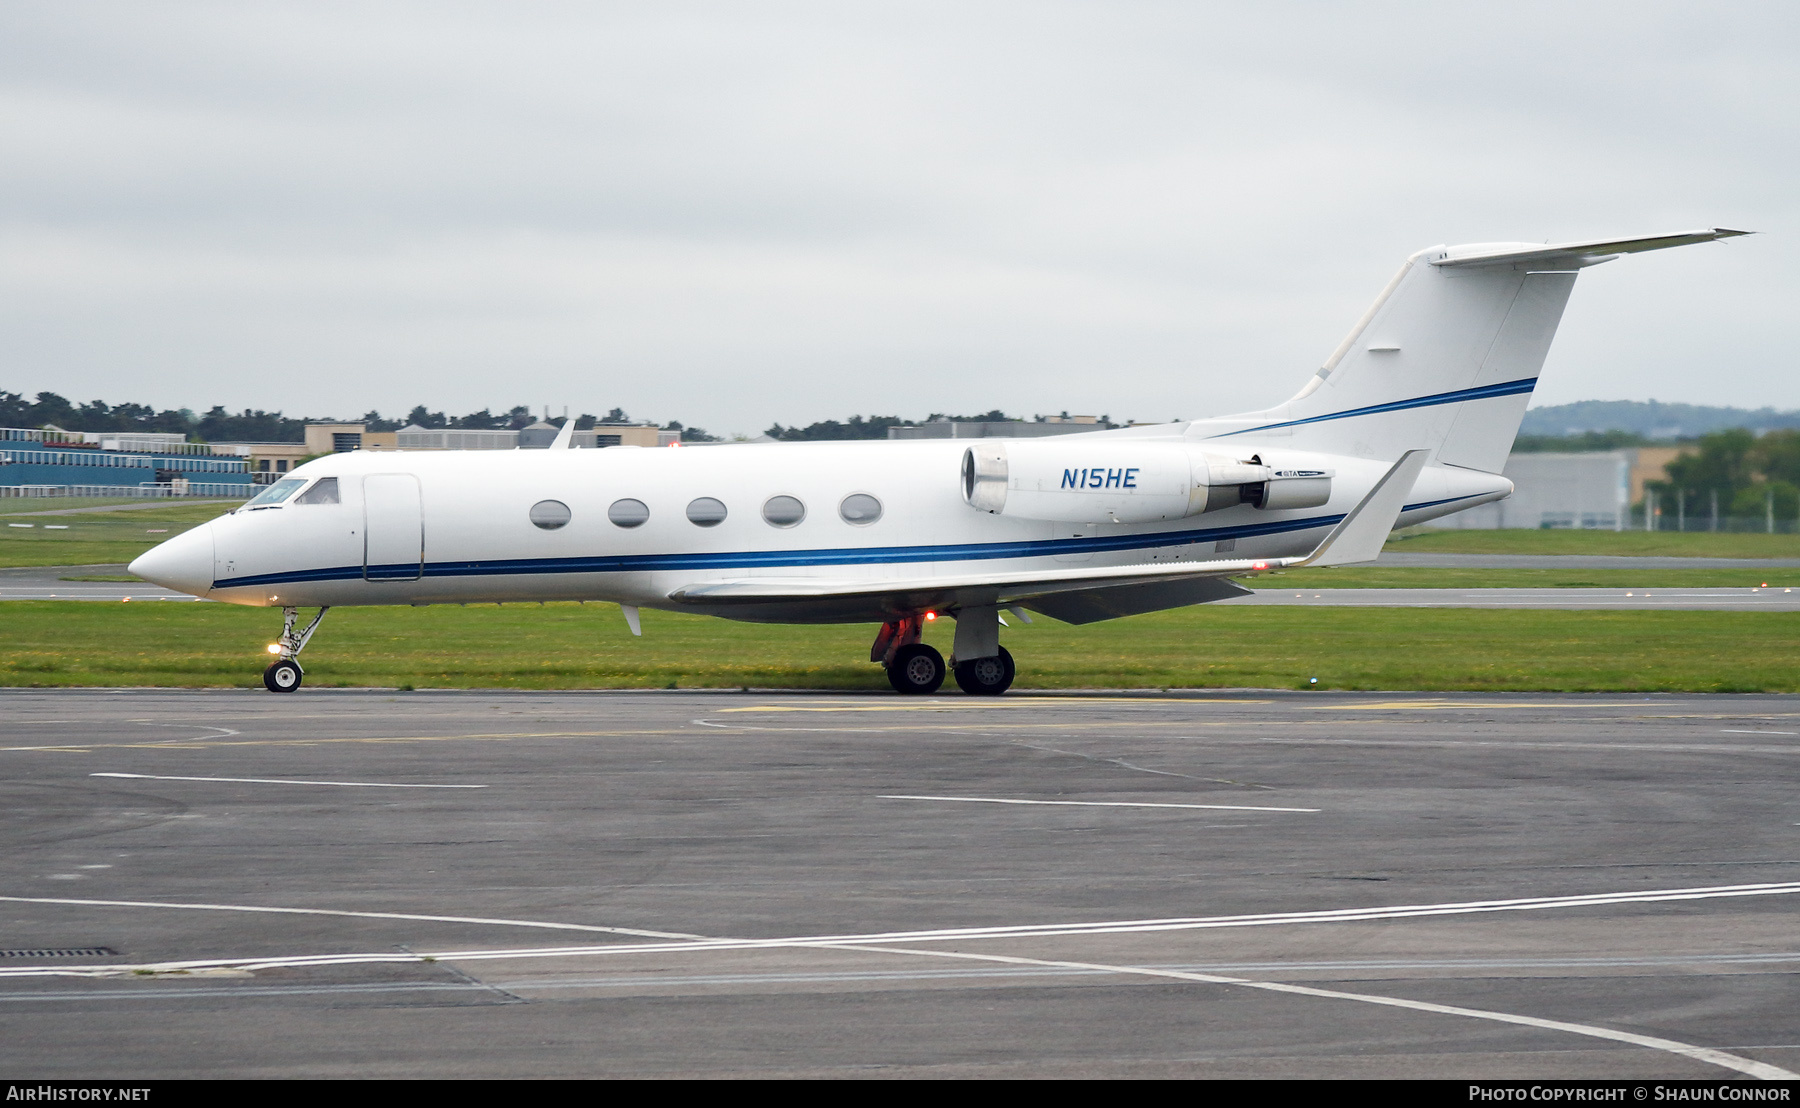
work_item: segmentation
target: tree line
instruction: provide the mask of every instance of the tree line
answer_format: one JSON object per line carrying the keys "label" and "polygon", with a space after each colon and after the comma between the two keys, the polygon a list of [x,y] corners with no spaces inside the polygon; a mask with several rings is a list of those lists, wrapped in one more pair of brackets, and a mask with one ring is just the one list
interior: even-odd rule
{"label": "tree line", "polygon": [[[43,391],[30,400],[18,393],[0,390],[0,426],[38,428],[52,425],[65,431],[177,433],[200,442],[304,442],[306,424],[320,422],[364,423],[370,431],[395,431],[409,425],[433,429],[517,430],[538,421],[531,408],[521,404],[499,413],[486,408],[459,417],[418,405],[403,417],[389,418],[372,409],[353,421],[327,417],[289,418],[282,413],[248,409],[236,413],[217,405],[201,415],[188,408],[160,410],[134,402],[110,405],[101,399],[77,404],[56,393]],[[779,441],[816,441],[886,439],[888,428],[941,421],[968,422],[1006,422],[1015,419],[998,409],[974,415],[929,414],[921,422],[896,416],[871,415],[819,421],[806,426],[774,424],[766,433]],[[584,413],[574,419],[577,430],[590,430],[598,424],[629,424],[629,415],[617,406],[603,415]],[[716,442],[718,438],[702,429],[671,420],[661,428],[680,432],[684,442]],[[1100,416],[1095,429],[1113,428],[1110,416]],[[1051,417],[1040,415],[1033,418],[1041,423]],[[560,427],[562,418],[549,420]]]}
{"label": "tree line", "polygon": [[[917,426],[923,423],[941,422],[1013,422],[1015,418],[998,409],[975,415],[951,415],[943,413],[931,413],[921,422],[894,416],[852,416],[846,421],[826,420],[803,426],[785,427],[777,422],[765,432],[771,438],[782,441],[817,441],[885,439],[889,428],[896,426]],[[1101,416],[1093,426],[1097,429],[1110,429],[1117,426],[1110,421],[1110,416]],[[1033,417],[1035,422],[1046,422],[1050,417],[1039,415]],[[1064,411],[1060,418],[1069,419],[1069,413]]]}
{"label": "tree line", "polygon": [[[499,414],[485,408],[458,418],[417,405],[403,418],[387,418],[374,409],[351,421],[330,417],[289,418],[282,413],[250,409],[234,413],[217,404],[203,415],[186,408],[160,410],[134,402],[110,405],[101,399],[77,404],[54,392],[42,391],[29,401],[21,394],[0,389],[0,426],[27,428],[55,427],[71,432],[176,433],[196,442],[303,442],[308,422],[362,422],[372,431],[393,431],[412,424],[429,429],[520,429],[538,421],[529,406],[519,405]],[[589,430],[599,423],[629,423],[628,414],[616,406],[603,416],[584,413],[575,420],[577,430]],[[681,432],[684,442],[718,441],[704,430],[672,421],[662,428]],[[562,418],[549,421],[561,426]]]}
{"label": "tree line", "polygon": [[1762,517],[1772,501],[1776,520],[1800,519],[1800,430],[1773,430],[1759,436],[1748,430],[1732,429],[1700,436],[1697,451],[1677,457],[1665,466],[1666,480],[1646,483],[1664,504],[1673,505],[1673,497],[1686,496],[1689,506],[1710,505],[1711,495],[1717,494],[1721,514],[1728,517]]}

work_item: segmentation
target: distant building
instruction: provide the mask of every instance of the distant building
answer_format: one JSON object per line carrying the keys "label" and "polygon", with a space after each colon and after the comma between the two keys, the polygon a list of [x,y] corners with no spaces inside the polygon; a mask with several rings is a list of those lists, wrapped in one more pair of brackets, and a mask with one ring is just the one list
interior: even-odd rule
{"label": "distant building", "polygon": [[211,444],[214,453],[244,457],[256,484],[269,484],[303,462],[311,453],[306,443],[278,442],[225,442]]}
{"label": "distant building", "polygon": [[1630,526],[1631,484],[1634,450],[1585,453],[1515,453],[1509,456],[1502,475],[1514,482],[1515,490],[1509,498],[1462,511],[1424,525],[1436,528],[1459,529],[1557,528],[1623,530]]}
{"label": "distant building", "polygon": [[1643,501],[1646,481],[1661,481],[1666,479],[1666,466],[1677,457],[1697,452],[1694,445],[1672,446],[1640,447],[1622,451],[1632,456],[1630,500],[1635,504]]}
{"label": "distant building", "polygon": [[519,432],[511,429],[428,429],[414,424],[402,428],[395,433],[397,448],[403,450],[514,450],[519,444]]}
{"label": "distant building", "polygon": [[560,426],[541,420],[518,430],[517,435],[517,444],[520,449],[546,449],[553,445],[560,430]]}
{"label": "distant building", "polygon": [[[519,430],[457,429],[431,429],[410,425],[395,433],[398,450],[457,450],[542,449],[552,445],[560,429],[545,420]],[[597,424],[592,430],[572,432],[572,445],[580,450],[622,445],[646,447],[667,446],[680,440],[679,431],[666,431],[649,424]]]}
{"label": "distant building", "polygon": [[1665,480],[1664,467],[1678,455],[1692,452],[1691,446],[1630,448],[1603,452],[1559,453],[1512,453],[1502,473],[1515,484],[1515,492],[1507,499],[1460,512],[1426,523],[1427,527],[1457,529],[1561,528],[1623,530],[1632,528],[1632,508],[1643,501],[1645,482]]}
{"label": "distant building", "polygon": [[1011,421],[958,421],[940,420],[917,425],[891,426],[887,429],[888,439],[951,439],[1005,437],[1036,437],[1090,432],[1108,428],[1095,416],[1076,416],[1068,418],[1052,417],[1043,422]]}
{"label": "distant building", "polygon": [[[194,495],[216,497],[243,497],[253,491],[252,477],[245,457],[216,453],[209,445],[186,443],[180,435],[118,436],[33,429],[0,428],[0,496],[139,496]],[[146,443],[154,449],[124,449],[124,444]]]}
{"label": "distant building", "polygon": [[366,423],[310,423],[306,425],[305,437],[306,455],[311,456],[360,450],[397,450],[397,432],[369,432]]}

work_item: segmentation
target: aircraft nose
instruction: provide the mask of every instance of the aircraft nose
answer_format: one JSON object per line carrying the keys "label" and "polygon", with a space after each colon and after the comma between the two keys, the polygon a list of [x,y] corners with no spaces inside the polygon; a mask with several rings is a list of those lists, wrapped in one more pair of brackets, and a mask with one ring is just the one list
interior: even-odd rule
{"label": "aircraft nose", "polygon": [[212,526],[204,524],[163,542],[137,558],[127,567],[130,573],[158,585],[197,596],[205,595],[212,587],[214,567],[214,552]]}

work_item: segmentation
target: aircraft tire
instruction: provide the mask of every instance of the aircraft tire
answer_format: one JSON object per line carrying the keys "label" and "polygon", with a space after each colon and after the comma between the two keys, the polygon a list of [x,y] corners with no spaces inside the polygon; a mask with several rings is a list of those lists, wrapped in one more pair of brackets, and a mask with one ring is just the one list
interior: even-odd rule
{"label": "aircraft tire", "polygon": [[927,695],[937,691],[946,676],[946,667],[941,654],[931,646],[921,643],[915,643],[900,648],[887,669],[888,678],[895,691],[905,694]]}
{"label": "aircraft tire", "polygon": [[1014,679],[1015,669],[1013,658],[1005,648],[1001,646],[998,656],[957,663],[954,672],[956,683],[966,694],[981,696],[998,696],[1007,691]]}
{"label": "aircraft tire", "polygon": [[272,664],[264,671],[263,678],[265,687],[272,692],[292,692],[301,685],[303,675],[299,666],[293,660],[281,660]]}

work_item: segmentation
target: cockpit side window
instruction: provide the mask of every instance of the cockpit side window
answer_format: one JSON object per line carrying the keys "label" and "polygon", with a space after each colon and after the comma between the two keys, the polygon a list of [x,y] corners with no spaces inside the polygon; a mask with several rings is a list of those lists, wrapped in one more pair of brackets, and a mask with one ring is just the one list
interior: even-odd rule
{"label": "cockpit side window", "polygon": [[245,508],[256,508],[276,506],[285,501],[307,483],[305,478],[286,478],[274,483],[246,504]]}
{"label": "cockpit side window", "polygon": [[294,501],[296,505],[336,504],[340,503],[338,481],[337,477],[325,477],[320,479]]}

